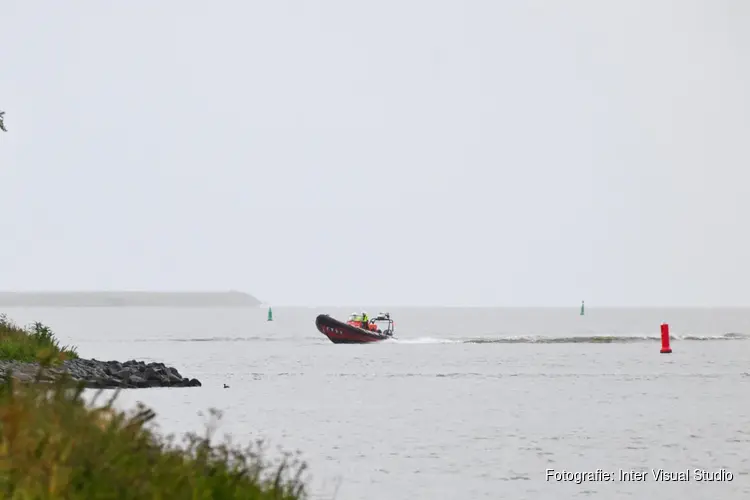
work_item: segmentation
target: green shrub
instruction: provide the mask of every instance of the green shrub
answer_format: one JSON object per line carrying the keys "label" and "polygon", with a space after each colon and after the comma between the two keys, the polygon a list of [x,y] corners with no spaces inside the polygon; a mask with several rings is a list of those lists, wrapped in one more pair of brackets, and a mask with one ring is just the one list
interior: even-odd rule
{"label": "green shrub", "polygon": [[110,499],[134,500],[201,499],[294,500],[306,498],[305,486],[300,478],[306,466],[286,456],[277,466],[262,459],[262,443],[242,449],[227,442],[218,446],[211,443],[210,428],[205,437],[187,434],[185,446],[174,445],[172,438],[161,438],[145,425],[155,417],[154,412],[140,404],[135,412],[127,414],[113,408],[114,398],[103,406],[87,405],[82,397],[83,387],[62,378],[54,384],[21,384],[10,378],[0,388],[0,498],[11,500],[69,500]]}
{"label": "green shrub", "polygon": [[50,328],[38,322],[33,323],[30,327],[23,328],[17,325],[4,314],[0,314],[0,360],[11,360],[23,362],[32,362],[52,355],[56,361],[79,358],[75,347],[61,346]]}

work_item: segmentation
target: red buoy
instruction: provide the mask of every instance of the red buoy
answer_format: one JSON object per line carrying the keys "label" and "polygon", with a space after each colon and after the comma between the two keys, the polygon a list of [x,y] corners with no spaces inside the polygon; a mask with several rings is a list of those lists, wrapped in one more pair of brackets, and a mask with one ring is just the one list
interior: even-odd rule
{"label": "red buoy", "polygon": [[672,353],[672,349],[670,347],[670,342],[669,325],[664,322],[661,326],[661,337],[662,345],[660,353]]}

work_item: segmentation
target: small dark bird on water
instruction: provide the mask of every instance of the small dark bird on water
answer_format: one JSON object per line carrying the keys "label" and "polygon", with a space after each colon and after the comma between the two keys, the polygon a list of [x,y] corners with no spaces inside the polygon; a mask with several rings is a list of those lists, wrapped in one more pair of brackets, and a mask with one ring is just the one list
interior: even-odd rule
{"label": "small dark bird on water", "polygon": [[223,388],[228,388],[230,387],[226,384],[223,384]]}
{"label": "small dark bird on water", "polygon": [[0,129],[5,132],[7,132],[7,130],[4,125],[4,116],[5,112],[4,111],[0,111]]}

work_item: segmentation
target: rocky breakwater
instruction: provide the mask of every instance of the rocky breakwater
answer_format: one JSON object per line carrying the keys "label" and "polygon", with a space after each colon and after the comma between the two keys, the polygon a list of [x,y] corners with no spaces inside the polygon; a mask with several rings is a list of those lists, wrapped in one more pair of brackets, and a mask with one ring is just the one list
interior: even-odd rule
{"label": "rocky breakwater", "polygon": [[[124,362],[77,359],[64,361],[61,365],[44,367],[39,380],[46,382],[52,382],[66,374],[74,381],[85,383],[85,387],[92,388],[142,388],[165,387],[194,387],[203,385],[196,379],[183,377],[176,368],[167,366],[162,363],[149,363],[133,360]],[[25,363],[14,361],[0,361],[0,378],[5,379],[12,373],[12,377],[23,382],[31,382],[35,380],[39,372],[40,367],[39,363]]]}

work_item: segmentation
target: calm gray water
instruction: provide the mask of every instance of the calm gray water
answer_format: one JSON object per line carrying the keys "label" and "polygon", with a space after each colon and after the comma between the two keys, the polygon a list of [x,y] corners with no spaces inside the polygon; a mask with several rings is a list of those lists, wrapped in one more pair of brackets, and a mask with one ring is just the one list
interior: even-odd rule
{"label": "calm gray water", "polygon": [[[591,309],[582,317],[573,309],[392,309],[398,340],[372,345],[334,345],[314,329],[314,317],[321,311],[343,318],[350,309],[274,308],[275,322],[266,322],[266,309],[164,309],[160,308],[6,309],[9,316],[23,324],[37,319],[51,326],[65,343],[77,344],[82,356],[102,359],[162,361],[203,382],[202,388],[132,390],[121,393],[120,406],[131,407],[140,400],[158,411],[161,431],[174,434],[201,430],[206,419],[198,414],[214,407],[225,412],[219,429],[246,443],[262,437],[289,451],[299,450],[310,465],[315,498],[339,500],[637,498],[681,499],[750,498],[750,341],[750,310]],[[647,470],[645,481],[561,482],[546,479],[546,469],[575,472]],[[651,468],[672,472],[699,469],[732,473],[732,482],[655,482]],[[664,321],[671,325],[673,354],[660,354],[659,325]],[[596,342],[595,336],[611,336],[608,343]]]}

